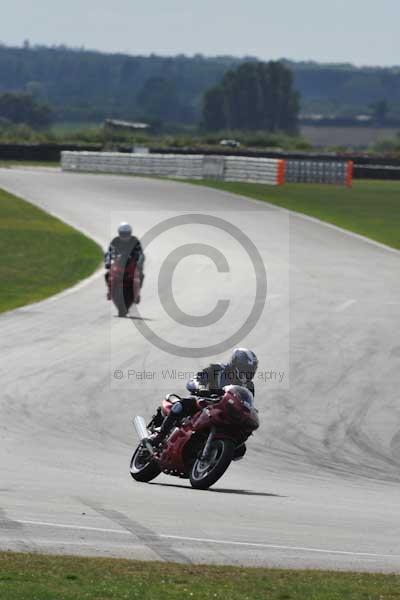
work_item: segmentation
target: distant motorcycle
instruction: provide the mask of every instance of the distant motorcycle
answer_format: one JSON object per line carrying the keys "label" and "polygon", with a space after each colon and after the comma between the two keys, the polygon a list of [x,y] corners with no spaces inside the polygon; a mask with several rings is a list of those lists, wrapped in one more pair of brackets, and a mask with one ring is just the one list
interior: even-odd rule
{"label": "distant motorcycle", "polygon": [[223,396],[219,398],[198,399],[199,411],[195,414],[182,420],[159,447],[154,448],[149,438],[156,432],[164,417],[170,412],[173,402],[182,399],[174,393],[166,397],[158,411],[147,426],[143,418],[137,415],[133,421],[140,442],[132,457],[130,465],[130,474],[136,481],[149,482],[158,476],[161,472],[170,475],[189,479],[193,488],[207,489],[222,477],[232,461],[241,458],[244,453],[244,442],[259,426],[258,413],[253,404],[253,396],[245,387],[235,385],[225,386]]}
{"label": "distant motorcycle", "polygon": [[135,260],[118,255],[112,260],[108,282],[110,298],[117,308],[119,317],[125,317],[132,305],[140,303],[140,274]]}

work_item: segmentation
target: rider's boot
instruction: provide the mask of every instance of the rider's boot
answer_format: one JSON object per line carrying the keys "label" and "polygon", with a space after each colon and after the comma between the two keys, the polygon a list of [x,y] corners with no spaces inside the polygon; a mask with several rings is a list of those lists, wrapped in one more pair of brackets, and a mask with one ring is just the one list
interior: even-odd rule
{"label": "rider's boot", "polygon": [[156,447],[160,445],[168,435],[171,431],[176,422],[176,417],[171,411],[168,416],[164,420],[159,430],[155,435],[150,437],[149,440],[154,447]]}
{"label": "rider's boot", "polygon": [[106,296],[107,300],[111,300],[111,295],[109,281],[109,277],[110,275],[109,270],[106,270],[105,276],[105,280],[107,289],[107,294]]}

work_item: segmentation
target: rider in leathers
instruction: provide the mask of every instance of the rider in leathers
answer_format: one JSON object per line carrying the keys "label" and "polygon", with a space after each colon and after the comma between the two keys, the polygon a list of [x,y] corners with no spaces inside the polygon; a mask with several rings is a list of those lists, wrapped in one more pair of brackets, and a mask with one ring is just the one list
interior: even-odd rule
{"label": "rider in leathers", "polygon": [[[114,237],[110,244],[108,249],[104,256],[104,262],[106,271],[105,276],[105,280],[108,287],[109,276],[109,272],[111,265],[111,261],[117,256],[121,256],[123,260],[127,261],[129,259],[135,260],[140,276],[140,286],[142,287],[144,277],[143,268],[145,258],[141,244],[137,237],[132,234],[132,229],[129,224],[124,222],[119,225],[118,230],[118,236]],[[109,294],[106,296],[110,299]]]}
{"label": "rider in leathers", "polygon": [[[186,387],[194,396],[187,398],[183,398],[173,404],[169,414],[162,423],[158,433],[149,440],[155,446],[159,445],[169,433],[177,421],[194,414],[203,407],[202,397],[206,398],[215,397],[216,401],[223,393],[223,387],[229,385],[241,385],[247,388],[254,397],[255,391],[253,379],[258,366],[258,360],[254,352],[243,348],[237,348],[233,352],[230,362],[213,364],[199,372],[195,377],[188,382]],[[244,444],[242,450],[236,458],[241,458],[247,450]]]}

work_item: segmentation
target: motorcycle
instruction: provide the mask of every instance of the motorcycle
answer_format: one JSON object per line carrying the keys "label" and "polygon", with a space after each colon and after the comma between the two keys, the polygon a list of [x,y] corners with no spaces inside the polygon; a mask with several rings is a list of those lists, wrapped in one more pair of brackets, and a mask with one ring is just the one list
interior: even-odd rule
{"label": "motorcycle", "polygon": [[223,396],[218,398],[197,399],[199,410],[195,414],[180,421],[159,446],[153,447],[151,437],[171,410],[173,403],[182,399],[175,394],[168,395],[148,425],[142,417],[135,416],[133,423],[140,441],[132,457],[130,464],[130,473],[133,479],[140,482],[148,482],[154,479],[161,473],[189,479],[192,487],[198,489],[207,489],[219,480],[233,461],[242,458],[245,452],[245,441],[259,426],[258,412],[253,403],[253,396],[246,388],[236,385],[225,386]]}
{"label": "motorcycle", "polygon": [[132,305],[140,303],[140,289],[141,285],[139,268],[138,268],[135,260],[131,258],[127,258],[121,255],[117,255],[113,260],[111,264],[108,282],[110,298],[117,308],[119,317],[125,317]]}

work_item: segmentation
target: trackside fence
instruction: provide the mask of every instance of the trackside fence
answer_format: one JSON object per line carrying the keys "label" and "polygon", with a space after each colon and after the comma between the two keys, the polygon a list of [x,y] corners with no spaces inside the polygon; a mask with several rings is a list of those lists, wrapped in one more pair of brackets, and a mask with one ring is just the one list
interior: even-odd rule
{"label": "trackside fence", "polygon": [[316,183],[341,184],[351,186],[353,175],[353,163],[350,161],[343,162],[333,161],[335,162],[304,160],[285,160],[285,181],[289,183]]}
{"label": "trackside fence", "polygon": [[346,185],[351,185],[353,169],[352,161],[328,162],[276,159],[267,158],[202,155],[161,154],[138,154],[95,152],[79,152],[63,151],[61,157],[61,166],[64,171],[87,172],[94,172],[172,177],[191,179],[212,179],[224,181],[253,182],[274,185],[281,185],[287,182],[327,183]]}

